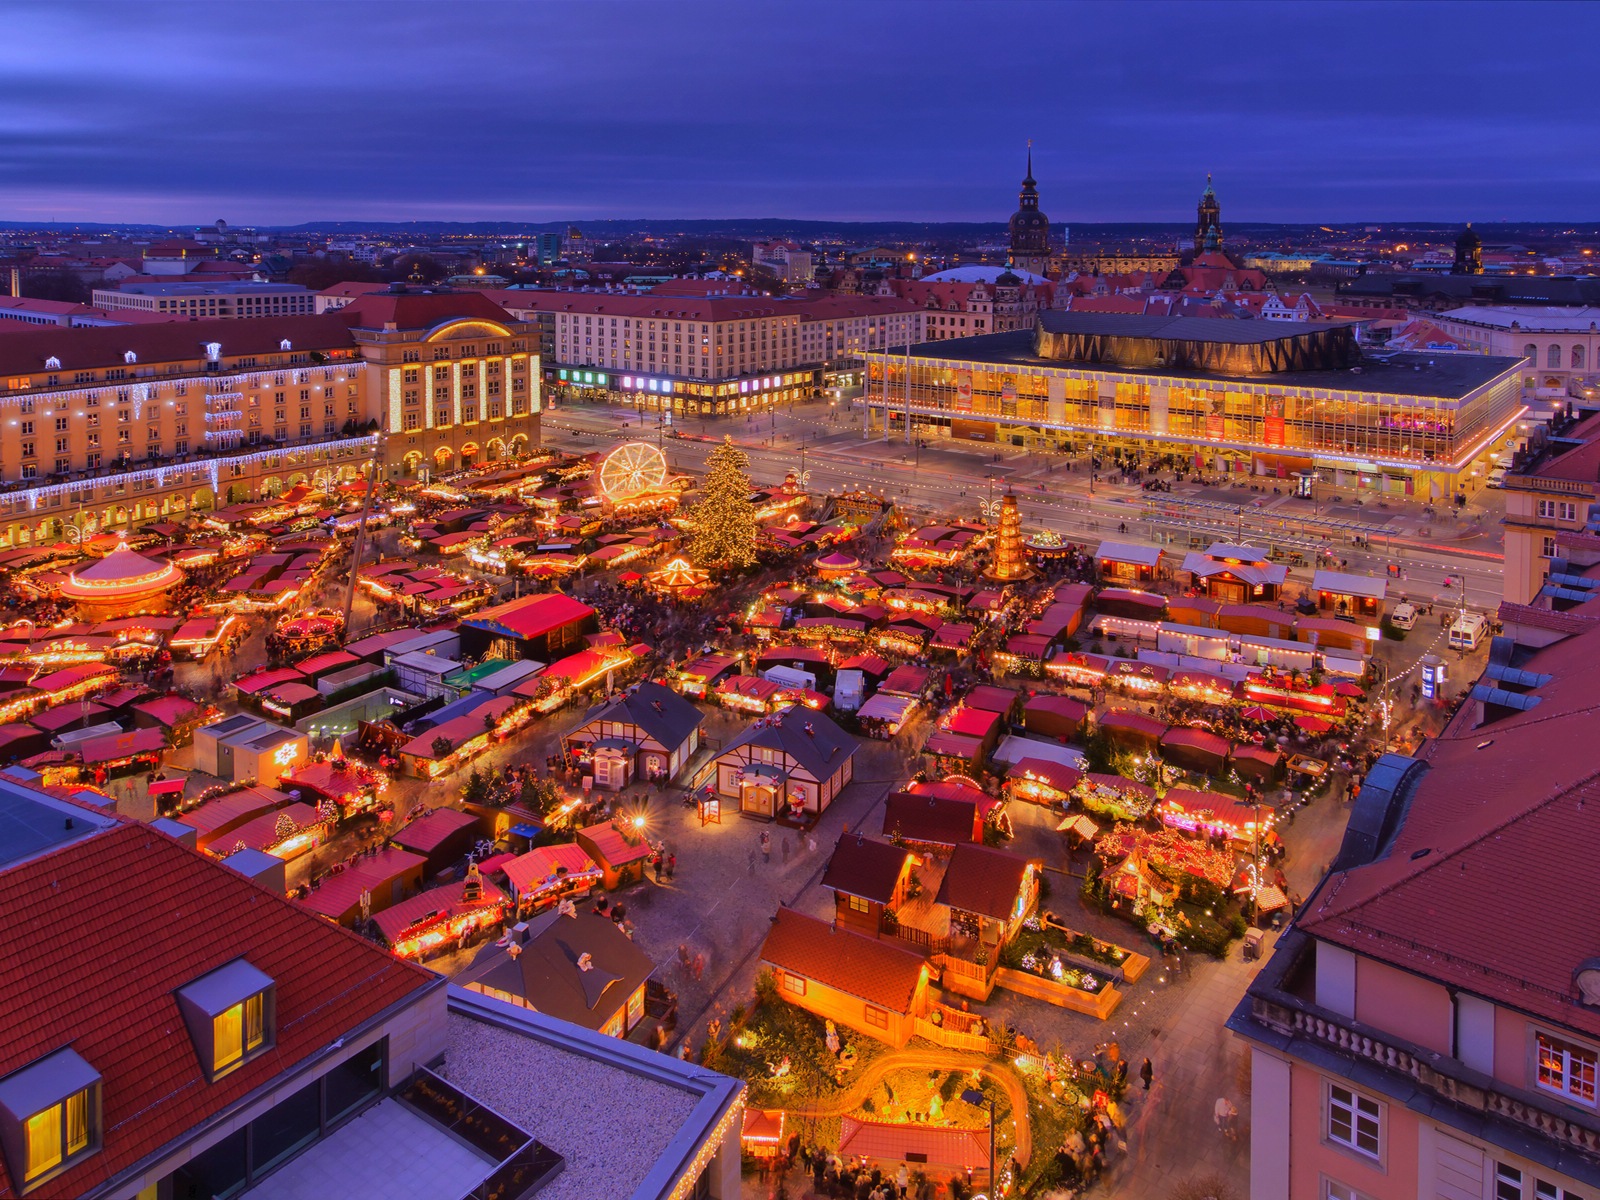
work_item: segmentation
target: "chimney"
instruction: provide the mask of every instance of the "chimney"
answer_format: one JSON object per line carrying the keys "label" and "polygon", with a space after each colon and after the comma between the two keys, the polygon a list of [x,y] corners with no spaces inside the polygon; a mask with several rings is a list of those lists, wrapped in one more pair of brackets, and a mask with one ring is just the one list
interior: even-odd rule
{"label": "chimney", "polygon": [[518,945],[526,944],[529,940],[530,928],[528,922],[522,921],[512,926],[510,933],[512,943]]}

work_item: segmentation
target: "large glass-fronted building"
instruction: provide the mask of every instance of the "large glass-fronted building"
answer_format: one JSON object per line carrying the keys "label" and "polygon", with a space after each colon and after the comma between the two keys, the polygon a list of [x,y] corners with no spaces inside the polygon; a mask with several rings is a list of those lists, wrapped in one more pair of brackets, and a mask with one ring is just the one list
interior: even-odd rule
{"label": "large glass-fronted building", "polygon": [[1048,312],[1032,329],[867,353],[870,379],[861,400],[867,430],[903,435],[907,409],[921,434],[1065,450],[1095,448],[1190,457],[1198,470],[1283,477],[1315,470],[1323,480],[1354,490],[1437,497],[1477,487],[1487,478],[1486,461],[1522,416],[1518,359],[1471,354],[1364,354],[1356,345],[1353,325],[1317,322],[1297,324]]}

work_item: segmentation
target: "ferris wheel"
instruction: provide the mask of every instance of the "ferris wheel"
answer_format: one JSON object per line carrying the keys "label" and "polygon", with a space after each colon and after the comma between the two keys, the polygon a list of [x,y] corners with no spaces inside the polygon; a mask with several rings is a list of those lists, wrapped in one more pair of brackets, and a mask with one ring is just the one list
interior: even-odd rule
{"label": "ferris wheel", "polygon": [[607,499],[614,501],[624,500],[641,494],[663,490],[667,474],[666,460],[660,449],[647,443],[633,442],[618,447],[605,458],[600,469],[600,487]]}

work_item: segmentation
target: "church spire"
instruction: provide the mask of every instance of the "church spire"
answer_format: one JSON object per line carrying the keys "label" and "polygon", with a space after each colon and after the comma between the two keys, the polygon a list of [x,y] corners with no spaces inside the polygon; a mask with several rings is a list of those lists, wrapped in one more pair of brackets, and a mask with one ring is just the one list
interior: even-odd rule
{"label": "church spire", "polygon": [[1031,139],[1027,140],[1027,166],[1025,178],[1023,182],[1024,188],[1032,188],[1036,186],[1036,181],[1032,173],[1031,156]]}

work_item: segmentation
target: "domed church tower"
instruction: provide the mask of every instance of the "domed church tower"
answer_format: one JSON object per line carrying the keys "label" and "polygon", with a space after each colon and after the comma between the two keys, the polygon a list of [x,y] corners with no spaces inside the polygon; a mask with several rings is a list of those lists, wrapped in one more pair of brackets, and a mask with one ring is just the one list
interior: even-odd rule
{"label": "domed church tower", "polygon": [[1220,223],[1220,206],[1213,188],[1212,177],[1208,172],[1206,187],[1199,202],[1197,227],[1194,243],[1196,253],[1220,251],[1222,246],[1222,229]]}
{"label": "domed church tower", "polygon": [[1049,219],[1039,208],[1037,186],[1031,170],[1031,146],[1030,142],[1026,174],[1019,197],[1019,209],[1009,220],[1011,263],[1014,267],[1043,276],[1049,261]]}
{"label": "domed church tower", "polygon": [[1457,275],[1483,274],[1482,259],[1482,245],[1480,236],[1473,230],[1470,221],[1456,240],[1454,261],[1451,273]]}

